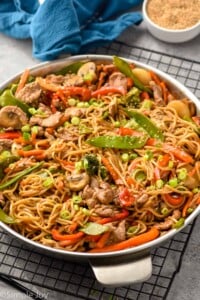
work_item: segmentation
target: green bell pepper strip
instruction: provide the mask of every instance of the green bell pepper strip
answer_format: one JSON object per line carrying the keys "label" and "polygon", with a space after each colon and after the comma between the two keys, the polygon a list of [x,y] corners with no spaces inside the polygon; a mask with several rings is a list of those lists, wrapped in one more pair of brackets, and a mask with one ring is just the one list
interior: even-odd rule
{"label": "green bell pepper strip", "polygon": [[125,110],[125,111],[129,117],[134,119],[136,123],[146,131],[149,135],[151,137],[159,140],[162,141],[164,140],[164,136],[162,130],[157,127],[150,119],[137,111],[133,111]]}
{"label": "green bell pepper strip", "polygon": [[87,141],[90,144],[96,147],[102,148],[106,148],[125,149],[138,149],[143,147],[146,143],[148,137],[144,135],[143,137],[131,136],[101,136],[92,138]]}
{"label": "green bell pepper strip", "polygon": [[152,94],[152,90],[149,88],[144,86],[142,82],[136,77],[132,71],[132,70],[128,63],[124,60],[116,56],[113,57],[113,62],[115,66],[119,69],[119,71],[128,77],[129,77],[133,80],[135,87],[143,91],[149,92],[148,93]]}
{"label": "green bell pepper strip", "polygon": [[0,105],[1,107],[10,106],[16,106],[20,108],[28,115],[29,115],[29,111],[30,107],[26,104],[16,98],[13,94],[11,90],[12,89],[6,89],[0,96]]}
{"label": "green bell pepper strip", "polygon": [[2,221],[2,222],[7,224],[11,224],[15,223],[15,221],[12,217],[8,216],[0,207],[0,221]]}
{"label": "green bell pepper strip", "polygon": [[0,190],[2,190],[6,188],[19,180],[26,175],[27,175],[38,168],[44,163],[42,162],[40,162],[33,166],[18,173],[16,176],[9,180],[1,184],[0,185]]}
{"label": "green bell pepper strip", "polygon": [[73,63],[67,66],[56,72],[54,73],[57,75],[65,75],[69,73],[71,73],[76,74],[81,66],[86,62],[83,62],[79,61],[74,63]]}

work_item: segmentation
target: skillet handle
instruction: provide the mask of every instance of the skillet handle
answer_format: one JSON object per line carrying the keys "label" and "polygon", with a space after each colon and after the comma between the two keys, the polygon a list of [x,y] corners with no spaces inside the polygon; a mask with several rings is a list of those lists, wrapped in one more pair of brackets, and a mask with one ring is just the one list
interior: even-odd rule
{"label": "skillet handle", "polygon": [[90,263],[96,278],[98,282],[103,285],[110,286],[121,286],[145,281],[151,277],[152,273],[152,262],[151,257],[149,253],[147,254],[135,259],[134,258],[122,260],[117,256],[111,259],[105,260],[103,258],[99,259],[93,258],[95,259],[90,259]]}

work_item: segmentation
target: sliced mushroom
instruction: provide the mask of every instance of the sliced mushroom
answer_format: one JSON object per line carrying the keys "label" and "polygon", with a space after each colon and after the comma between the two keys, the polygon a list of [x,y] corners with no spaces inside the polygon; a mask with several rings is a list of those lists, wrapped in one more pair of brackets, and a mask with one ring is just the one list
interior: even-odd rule
{"label": "sliced mushroom", "polygon": [[20,129],[20,128],[28,122],[28,119],[26,115],[19,107],[15,106],[4,106],[0,111],[0,126],[4,128]]}
{"label": "sliced mushroom", "polygon": [[68,186],[70,190],[75,191],[80,191],[88,184],[89,184],[90,177],[89,176],[87,173],[83,173],[79,174],[75,174],[67,177]]}
{"label": "sliced mushroom", "polygon": [[84,64],[83,64],[79,69],[77,73],[77,75],[83,78],[85,78],[87,76],[91,76],[92,80],[96,78],[96,66],[94,62],[88,62]]}

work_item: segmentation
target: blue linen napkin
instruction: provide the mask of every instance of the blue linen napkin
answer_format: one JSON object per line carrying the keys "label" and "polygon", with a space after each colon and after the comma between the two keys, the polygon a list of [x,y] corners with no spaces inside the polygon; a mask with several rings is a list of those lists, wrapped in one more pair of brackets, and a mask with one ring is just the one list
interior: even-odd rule
{"label": "blue linen napkin", "polygon": [[43,4],[39,4],[38,0],[0,0],[0,32],[14,38],[21,39],[32,38],[33,44],[33,56],[41,60],[51,60],[56,58],[60,55],[66,53],[75,54],[86,51],[90,48],[95,47],[114,40],[128,27],[134,24],[139,24],[142,20],[142,16],[140,12],[129,11],[136,6],[142,3],[142,0],[46,0]]}

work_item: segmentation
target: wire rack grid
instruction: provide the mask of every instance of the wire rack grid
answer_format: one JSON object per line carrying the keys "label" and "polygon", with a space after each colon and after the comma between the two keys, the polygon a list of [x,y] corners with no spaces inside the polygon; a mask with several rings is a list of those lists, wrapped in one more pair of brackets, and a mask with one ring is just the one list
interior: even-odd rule
{"label": "wire rack grid", "polygon": [[[151,278],[148,281],[124,287],[112,288],[104,287],[96,281],[89,264],[81,264],[60,260],[38,253],[36,249],[31,250],[26,246],[0,229],[0,275],[10,278],[16,283],[20,283],[25,289],[28,295],[35,299],[48,299],[31,292],[36,286],[50,290],[59,292],[69,297],[72,296],[76,299],[99,300],[153,300],[166,299],[168,293],[173,280],[181,265],[182,259],[195,223],[195,221],[180,232],[172,239],[162,246],[151,251],[153,266],[153,270]],[[132,47],[120,42],[115,42],[108,46],[96,49],[91,53],[114,55],[118,55],[140,61],[155,67],[169,74],[180,81],[192,91],[196,96],[200,98],[200,64],[196,61],[180,58],[138,47]]]}

